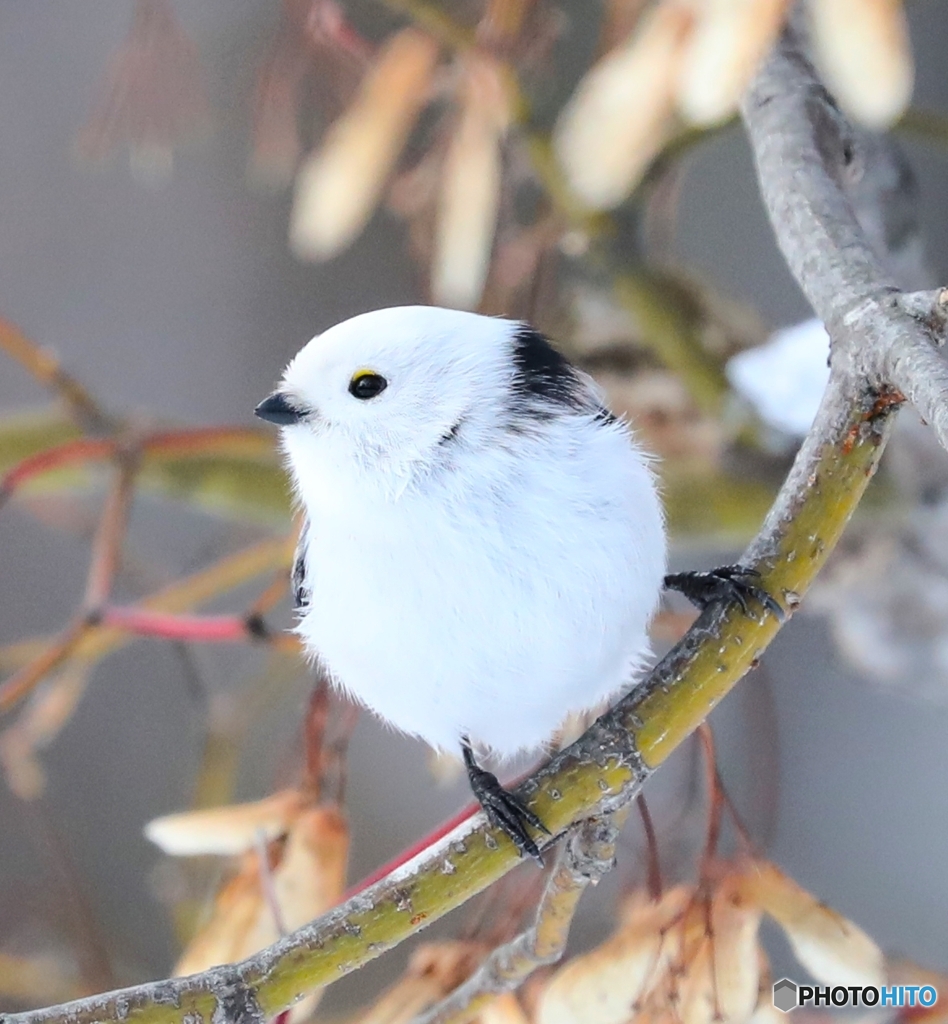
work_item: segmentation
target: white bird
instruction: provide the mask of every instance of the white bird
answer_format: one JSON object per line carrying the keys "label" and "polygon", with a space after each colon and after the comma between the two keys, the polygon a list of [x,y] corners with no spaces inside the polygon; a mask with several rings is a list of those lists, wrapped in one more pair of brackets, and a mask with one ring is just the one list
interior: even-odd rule
{"label": "white bird", "polygon": [[[282,426],[282,443],[305,520],[294,572],[299,636],[337,685],[391,724],[445,752],[462,748],[473,790],[493,823],[508,833],[522,852],[540,855],[524,824],[546,831],[538,818],[473,760],[472,741],[503,757],[544,744],[571,713],[593,708],[631,685],[650,652],[647,631],[665,581],[666,545],[663,515],[649,458],[637,445],[628,426],[605,410],[598,387],[525,323],[439,308],[414,306],[379,310],[351,318],[311,340],[289,364],[278,390],[256,408],[257,415]],[[741,578],[748,571],[730,568],[715,574],[683,574],[666,580],[697,601],[762,594]]]}

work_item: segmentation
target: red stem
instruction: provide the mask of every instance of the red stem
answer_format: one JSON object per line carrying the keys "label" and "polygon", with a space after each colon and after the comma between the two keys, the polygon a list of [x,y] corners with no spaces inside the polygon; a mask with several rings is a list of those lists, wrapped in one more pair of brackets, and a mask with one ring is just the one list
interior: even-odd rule
{"label": "red stem", "polygon": [[207,616],[166,613],[131,607],[108,606],[103,610],[100,621],[103,626],[119,628],[140,635],[178,641],[207,642],[244,642],[252,638],[245,619],[237,615]]}
{"label": "red stem", "polygon": [[424,851],[470,818],[481,808],[476,803],[467,806],[427,835],[399,853],[395,858],[377,869],[345,892],[340,902],[344,902],[353,896],[363,891],[409,861],[417,855]]}
{"label": "red stem", "polygon": [[91,461],[98,461],[110,457],[117,449],[117,443],[110,439],[77,439],[50,448],[27,457],[9,470],[0,481],[0,503],[10,497],[15,490],[33,477],[64,466]]}
{"label": "red stem", "polygon": [[[65,466],[103,460],[113,457],[119,450],[121,442],[113,438],[74,439],[27,457],[9,470],[0,481],[0,504],[11,497],[16,490],[34,477]],[[183,455],[196,451],[212,455],[217,443],[229,444],[244,434],[249,438],[255,438],[259,433],[250,428],[230,427],[208,427],[202,428],[157,432],[144,437],[137,446],[131,445],[134,450],[144,453],[162,453],[168,456]]]}
{"label": "red stem", "polygon": [[[393,859],[376,870],[345,892],[341,900],[344,901],[368,888],[427,849],[470,818],[482,808],[476,803],[472,803],[459,811],[428,834],[401,852]],[[517,785],[529,773],[525,773],[513,781],[503,783],[508,787]]]}

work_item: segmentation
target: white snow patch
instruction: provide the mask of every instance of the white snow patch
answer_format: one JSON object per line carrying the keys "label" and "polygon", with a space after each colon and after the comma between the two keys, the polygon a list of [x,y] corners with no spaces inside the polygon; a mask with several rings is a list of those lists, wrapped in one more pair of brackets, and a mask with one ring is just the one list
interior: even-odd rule
{"label": "white snow patch", "polygon": [[739,353],[728,362],[726,372],[733,387],[754,405],[762,419],[773,427],[790,434],[804,436],[810,428],[829,377],[828,359],[829,339],[822,322],[816,318],[776,331],[762,346]]}

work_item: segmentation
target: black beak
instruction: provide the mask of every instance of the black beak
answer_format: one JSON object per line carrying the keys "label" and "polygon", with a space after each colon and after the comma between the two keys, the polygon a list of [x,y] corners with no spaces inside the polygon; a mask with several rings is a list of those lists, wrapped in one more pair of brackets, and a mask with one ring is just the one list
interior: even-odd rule
{"label": "black beak", "polygon": [[291,405],[288,396],[281,392],[275,392],[268,397],[255,408],[255,415],[269,422],[280,425],[291,425],[300,422],[305,415],[303,411]]}

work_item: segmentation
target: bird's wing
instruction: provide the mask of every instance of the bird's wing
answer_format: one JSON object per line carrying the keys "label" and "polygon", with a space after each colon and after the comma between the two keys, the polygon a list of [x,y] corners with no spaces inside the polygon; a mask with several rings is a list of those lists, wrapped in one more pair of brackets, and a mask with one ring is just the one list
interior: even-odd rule
{"label": "bird's wing", "polygon": [[304,521],[300,534],[294,557],[291,581],[294,606],[295,611],[308,611],[311,599],[311,588],[307,579],[305,558],[308,536],[308,522]]}

